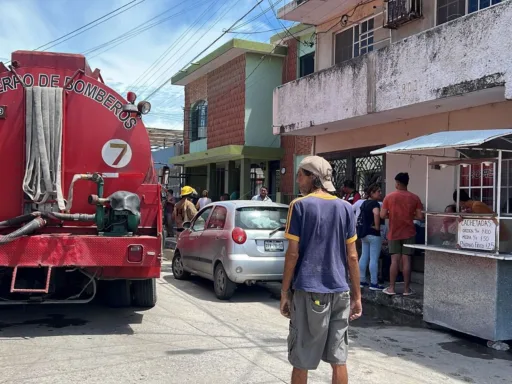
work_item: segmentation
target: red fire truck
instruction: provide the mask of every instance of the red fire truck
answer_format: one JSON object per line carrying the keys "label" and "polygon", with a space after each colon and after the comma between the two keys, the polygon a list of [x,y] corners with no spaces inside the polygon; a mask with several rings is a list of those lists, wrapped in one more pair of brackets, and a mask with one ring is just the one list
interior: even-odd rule
{"label": "red fire truck", "polygon": [[152,163],[149,137],[141,118],[151,107],[147,101],[136,102],[136,95],[129,91],[125,99],[106,85],[98,69],[92,71],[83,55],[24,51],[15,51],[9,64],[0,63],[0,274],[0,304],[88,303],[99,293],[113,306],[128,306],[153,307],[156,302],[156,280],[160,275],[162,251],[162,213],[161,192]]}

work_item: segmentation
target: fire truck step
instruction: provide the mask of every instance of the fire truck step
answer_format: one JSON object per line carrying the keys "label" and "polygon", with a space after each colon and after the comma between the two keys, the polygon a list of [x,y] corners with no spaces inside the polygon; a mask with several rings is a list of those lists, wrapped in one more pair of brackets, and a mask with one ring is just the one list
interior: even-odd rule
{"label": "fire truck step", "polygon": [[[16,266],[13,271],[11,283],[11,287],[10,292],[13,293],[17,292],[20,293],[48,293],[49,290],[52,267],[20,267]],[[45,284],[45,288],[16,288],[16,281],[19,276],[19,274],[29,270],[35,270],[38,269],[44,274],[46,272]]]}

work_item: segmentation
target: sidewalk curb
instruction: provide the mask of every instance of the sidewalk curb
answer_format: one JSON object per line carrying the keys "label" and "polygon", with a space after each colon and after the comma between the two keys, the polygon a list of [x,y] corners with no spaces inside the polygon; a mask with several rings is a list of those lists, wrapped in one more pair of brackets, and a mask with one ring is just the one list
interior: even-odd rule
{"label": "sidewalk curb", "polygon": [[362,289],[361,292],[363,302],[367,302],[383,306],[394,309],[417,316],[423,316],[423,303],[421,298],[412,296],[404,297],[403,295],[399,294],[393,296],[389,296],[379,291],[372,291],[368,289]]}

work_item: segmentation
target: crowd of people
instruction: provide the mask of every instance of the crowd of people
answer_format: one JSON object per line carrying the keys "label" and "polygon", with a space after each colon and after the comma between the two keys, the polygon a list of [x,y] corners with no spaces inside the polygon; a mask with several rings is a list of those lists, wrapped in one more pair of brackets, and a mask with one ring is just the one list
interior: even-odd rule
{"label": "crowd of people", "polygon": [[[175,237],[175,229],[183,228],[183,222],[191,221],[197,212],[213,201],[209,196],[209,190],[203,190],[200,198],[196,190],[190,186],[181,187],[179,199],[174,194],[172,189],[166,189],[166,199],[164,203],[164,222],[167,232],[167,236],[171,237]],[[261,186],[258,194],[254,195],[251,200],[256,201],[273,202],[268,194],[268,188],[265,186]],[[231,194],[225,193],[221,194],[219,201],[238,200],[240,192],[236,191]]]}
{"label": "crowd of people", "polygon": [[[365,189],[363,198],[356,190],[354,182],[350,180],[344,182],[341,194],[341,198],[351,204],[355,215],[357,237],[359,251],[360,287],[376,291],[382,291],[388,295],[396,295],[395,285],[400,274],[402,275],[405,285],[403,295],[408,297],[414,293],[410,286],[411,276],[411,256],[415,250],[405,246],[416,243],[416,228],[415,221],[423,219],[423,208],[420,198],[416,195],[408,191],[409,177],[408,173],[398,173],[395,178],[395,191],[382,198],[382,191],[379,184],[372,184]],[[381,275],[381,281],[388,277],[390,282],[389,286],[385,287],[379,283],[379,259],[383,258],[383,269]],[[369,268],[370,282],[367,281],[367,272]]]}
{"label": "crowd of people", "polygon": [[[414,293],[411,288],[411,257],[415,249],[407,246],[418,243],[416,222],[424,219],[422,202],[418,196],[408,190],[409,173],[398,173],[395,177],[395,190],[383,198],[380,184],[373,184],[367,187],[362,196],[357,190],[354,182],[349,180],[344,183],[338,199],[332,180],[332,167],[323,157],[309,156],[302,160],[298,167],[297,180],[301,195],[290,203],[284,237],[289,240],[285,258],[281,292],[280,313],[290,319],[288,342],[288,360],[293,365],[292,384],[303,384],[307,382],[308,371],[316,369],[322,360],[330,364],[333,370],[332,383],[348,384],[346,363],[348,355],[348,324],[362,316],[361,289],[367,287],[391,296],[396,295],[396,284],[401,272],[404,282],[403,296],[409,296]],[[186,186],[181,189],[180,197],[177,202],[172,191],[168,191],[165,212],[169,234],[173,234],[174,227],[182,227],[184,222],[191,220],[197,212],[211,202],[208,191],[203,191],[200,198],[192,187]],[[453,200],[460,203],[461,211],[480,213],[489,213],[490,207],[481,202],[472,200],[463,190],[453,194]],[[456,232],[457,217],[449,215],[444,219],[440,232],[445,240],[449,241]],[[267,188],[263,187],[251,200],[270,201]],[[385,287],[379,283],[379,258],[384,255],[382,280],[389,280],[389,286]],[[453,213],[460,211],[452,204],[446,207],[446,212]],[[224,194],[219,200],[230,200],[231,196]],[[368,283],[367,276],[368,269],[370,278]]]}

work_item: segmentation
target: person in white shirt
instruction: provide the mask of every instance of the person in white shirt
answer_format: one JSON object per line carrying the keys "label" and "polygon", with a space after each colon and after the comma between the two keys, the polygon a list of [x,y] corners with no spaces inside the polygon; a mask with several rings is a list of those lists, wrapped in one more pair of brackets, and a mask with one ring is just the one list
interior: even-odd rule
{"label": "person in white shirt", "polygon": [[272,202],[272,201],[268,195],[268,189],[265,187],[267,186],[262,186],[258,195],[256,195],[250,200],[257,201]]}
{"label": "person in white shirt", "polygon": [[198,210],[202,209],[205,206],[211,203],[212,201],[208,196],[208,192],[207,190],[203,190],[202,195],[202,197],[197,201],[196,208]]}

